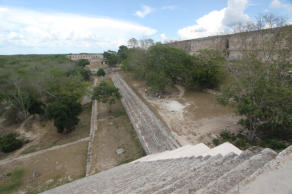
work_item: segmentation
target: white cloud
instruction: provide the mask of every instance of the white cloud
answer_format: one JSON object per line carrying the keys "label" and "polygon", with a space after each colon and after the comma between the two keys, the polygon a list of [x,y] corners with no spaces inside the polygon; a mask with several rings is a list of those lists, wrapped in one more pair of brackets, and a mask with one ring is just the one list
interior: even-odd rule
{"label": "white cloud", "polygon": [[146,5],[143,5],[142,8],[142,10],[140,10],[136,11],[135,15],[139,17],[143,18],[147,15],[151,13],[153,10],[152,8]]}
{"label": "white cloud", "polygon": [[273,0],[270,5],[271,8],[284,8],[288,10],[288,12],[292,13],[292,2],[291,4],[287,4],[283,3],[279,0]]}
{"label": "white cloud", "polygon": [[215,10],[203,16],[196,20],[196,24],[191,26],[186,27],[179,30],[178,33],[182,39],[189,39],[210,36],[220,34],[227,30],[231,27],[237,24],[242,23],[246,23],[250,21],[250,18],[244,12],[248,4],[248,0],[228,0],[228,6],[220,10]]}
{"label": "white cloud", "polygon": [[156,30],[151,28],[125,21],[102,17],[90,17],[73,14],[57,13],[46,13],[23,9],[7,7],[0,7],[0,53],[2,54],[6,52],[7,48],[13,48],[14,51],[18,53],[27,53],[31,51],[39,53],[49,53],[88,52],[101,52],[108,49],[115,49],[122,44],[126,44],[127,40],[133,37],[145,37],[150,36],[156,33]]}
{"label": "white cloud", "polygon": [[163,42],[167,40],[167,36],[163,33],[161,35],[160,33],[160,37]]}

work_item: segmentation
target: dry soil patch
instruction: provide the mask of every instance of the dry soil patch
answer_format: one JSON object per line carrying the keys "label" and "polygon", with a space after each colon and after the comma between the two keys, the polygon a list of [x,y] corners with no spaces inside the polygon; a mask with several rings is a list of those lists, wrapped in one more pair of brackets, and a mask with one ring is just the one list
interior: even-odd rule
{"label": "dry soil patch", "polygon": [[156,97],[146,96],[144,90],[146,86],[144,81],[133,80],[129,74],[121,74],[132,88],[144,101],[152,110],[155,113],[165,122],[177,139],[182,145],[191,144],[204,143],[212,145],[212,139],[216,137],[216,135],[224,129],[227,129],[231,131],[238,131],[240,127],[237,123],[239,117],[235,115],[234,110],[230,107],[226,107],[219,104],[216,99],[215,95],[209,93],[197,91],[185,91],[183,87],[177,85],[175,90],[173,90],[171,94],[167,95],[160,99]]}

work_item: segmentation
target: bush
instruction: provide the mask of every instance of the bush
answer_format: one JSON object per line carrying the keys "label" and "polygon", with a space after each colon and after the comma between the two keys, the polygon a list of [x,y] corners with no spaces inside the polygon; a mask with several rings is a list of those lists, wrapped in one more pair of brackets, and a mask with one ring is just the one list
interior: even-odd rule
{"label": "bush", "polygon": [[61,97],[60,97],[54,102],[48,105],[47,112],[49,119],[53,119],[54,120],[54,124],[57,129],[58,133],[63,133],[63,132],[67,133],[73,130],[76,125],[78,124],[79,120],[78,115],[82,110],[81,104],[76,101],[72,96],[63,96]]}
{"label": "bush", "polygon": [[220,144],[220,140],[216,138],[213,139],[213,143],[216,147],[217,146]]}
{"label": "bush", "polygon": [[28,95],[26,100],[27,102],[28,108],[28,112],[33,115],[34,114],[40,114],[40,115],[44,114],[44,110],[45,104],[40,101],[40,100],[35,97],[31,95]]}
{"label": "bush", "polygon": [[100,76],[104,77],[106,73],[105,73],[104,69],[100,68],[99,68],[97,72],[97,76],[100,77]]}
{"label": "bush", "polygon": [[246,140],[241,138],[239,138],[234,142],[235,146],[236,146],[241,149],[247,149],[248,144]]}
{"label": "bush", "polygon": [[83,68],[80,70],[80,73],[84,81],[89,81],[90,80],[90,76],[91,74],[90,70]]}
{"label": "bush", "polygon": [[268,140],[263,140],[262,143],[263,146],[268,147],[272,149],[279,150],[285,149],[287,146],[287,145],[277,140],[271,139],[266,139]]}
{"label": "bush", "polygon": [[82,67],[86,67],[85,66],[90,64],[89,60],[85,59],[81,59],[77,61],[77,65]]}
{"label": "bush", "polygon": [[8,153],[16,150],[22,147],[23,143],[20,139],[19,141],[16,137],[18,136],[14,133],[8,133],[10,134],[0,137],[0,143],[1,149],[4,153]]}

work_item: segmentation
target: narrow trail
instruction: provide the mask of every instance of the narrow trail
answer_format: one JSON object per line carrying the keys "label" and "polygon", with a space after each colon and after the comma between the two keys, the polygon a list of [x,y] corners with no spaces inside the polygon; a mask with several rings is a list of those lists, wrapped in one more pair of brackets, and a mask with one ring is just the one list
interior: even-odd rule
{"label": "narrow trail", "polygon": [[4,165],[5,164],[10,163],[17,160],[21,160],[35,156],[41,154],[51,151],[60,149],[61,148],[67,147],[81,142],[88,141],[89,139],[89,137],[87,137],[76,141],[61,145],[54,146],[50,148],[46,149],[31,153],[19,156],[19,157],[5,159],[0,161],[0,165]]}
{"label": "narrow trail", "polygon": [[133,126],[144,149],[147,154],[157,153],[162,151],[171,150],[181,146],[179,142],[173,136],[170,131],[155,115],[145,104],[135,93],[121,77],[118,73],[112,75],[112,79],[115,85],[119,89],[122,96],[122,103],[125,108],[128,115]]}
{"label": "narrow trail", "polygon": [[[92,108],[91,121],[90,132],[88,146],[87,162],[86,167],[86,176],[89,176],[91,168],[92,156],[93,155],[92,150],[93,150],[92,148],[94,140],[95,133],[97,129],[97,100],[93,100],[92,103]],[[97,78],[94,78],[94,86],[98,85],[97,84]]]}

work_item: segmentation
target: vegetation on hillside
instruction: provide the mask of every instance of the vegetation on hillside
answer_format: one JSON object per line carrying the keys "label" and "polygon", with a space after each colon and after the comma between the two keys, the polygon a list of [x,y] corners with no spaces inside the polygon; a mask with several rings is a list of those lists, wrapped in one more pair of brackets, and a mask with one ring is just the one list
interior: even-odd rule
{"label": "vegetation on hillside", "polygon": [[[1,103],[5,108],[4,112],[7,119],[13,123],[23,121],[31,115],[38,114],[53,119],[58,132],[70,132],[78,122],[77,116],[80,112],[81,107],[80,102],[82,97],[87,93],[88,82],[90,75],[90,71],[83,67],[85,63],[75,62],[69,59],[64,55],[20,55],[16,56],[0,56],[0,99]],[[65,108],[62,112],[58,110]],[[65,128],[66,131],[60,130]],[[70,103],[66,102],[70,99]],[[62,120],[62,128],[60,125]],[[77,112],[70,112],[73,110]]]}

